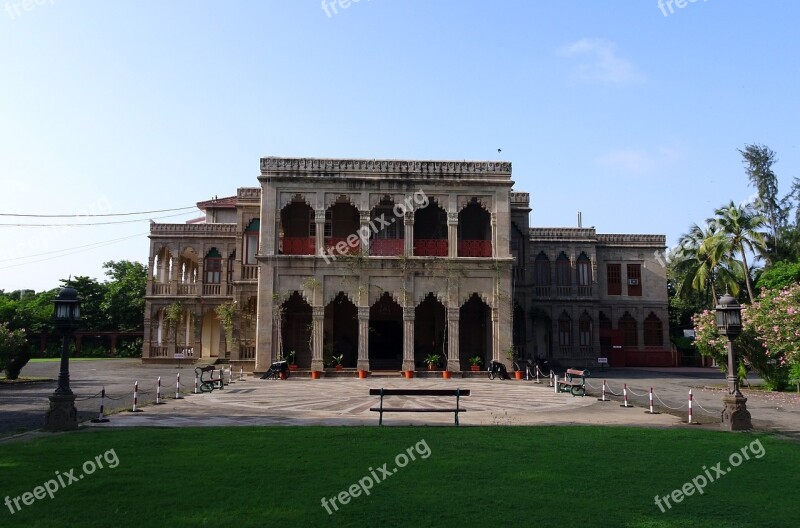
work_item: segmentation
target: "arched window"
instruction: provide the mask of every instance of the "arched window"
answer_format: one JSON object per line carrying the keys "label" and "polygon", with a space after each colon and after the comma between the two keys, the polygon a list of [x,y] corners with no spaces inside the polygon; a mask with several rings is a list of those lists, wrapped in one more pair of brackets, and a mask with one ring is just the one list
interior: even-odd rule
{"label": "arched window", "polygon": [[571,277],[571,264],[569,259],[564,252],[561,252],[556,261],[556,282],[558,289],[558,296],[566,296],[570,295]]}
{"label": "arched window", "polygon": [[559,346],[563,347],[567,347],[571,346],[571,319],[567,313],[564,311],[558,320],[558,330]]}
{"label": "arched window", "polygon": [[578,296],[591,296],[592,294],[591,288],[592,284],[592,274],[591,261],[585,253],[581,253],[576,262],[576,276],[578,288]]}
{"label": "arched window", "polygon": [[535,261],[535,284],[538,286],[546,286],[550,285],[551,279],[550,266],[550,262],[547,256],[542,252],[540,252]]}
{"label": "arched window", "polygon": [[619,320],[618,327],[623,333],[623,344],[627,347],[638,347],[638,332],[636,320],[626,311]]}
{"label": "arched window", "polygon": [[243,241],[244,265],[256,265],[256,257],[258,250],[260,223],[260,219],[257,218],[252,220],[244,231]]}
{"label": "arched window", "polygon": [[206,255],[204,262],[204,284],[220,284],[221,280],[222,262],[222,256],[216,248],[212,248]]}
{"label": "arched window", "polygon": [[229,256],[228,258],[226,272],[226,279],[229,289],[233,282],[234,268],[236,256],[235,249]]}
{"label": "arched window", "polygon": [[646,347],[659,347],[663,346],[663,325],[660,319],[652,312],[651,312],[645,320],[644,323],[644,343]]}
{"label": "arched window", "polygon": [[592,320],[590,315],[585,311],[584,311],[579,320],[579,346],[584,347],[592,347]]}

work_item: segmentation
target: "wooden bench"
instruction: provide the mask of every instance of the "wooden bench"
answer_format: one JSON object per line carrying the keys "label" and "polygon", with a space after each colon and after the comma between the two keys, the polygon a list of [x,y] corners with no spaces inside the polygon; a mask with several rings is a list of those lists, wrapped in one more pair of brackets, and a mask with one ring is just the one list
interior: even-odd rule
{"label": "wooden bench", "polygon": [[[220,377],[216,379],[212,378],[215,370],[215,366],[211,365],[203,367],[196,367],[195,370],[196,374],[199,378],[200,384],[199,388],[201,392],[211,392],[215,389],[224,389],[223,373],[220,370]],[[208,378],[203,377],[208,373]]]}
{"label": "wooden bench", "polygon": [[585,396],[586,392],[585,387],[585,378],[590,375],[589,370],[568,369],[565,374],[565,379],[556,381],[559,392],[569,392],[574,396]]}
{"label": "wooden bench", "polygon": [[[379,412],[379,425],[382,425],[382,414],[388,412],[423,413],[437,412],[454,413],[455,419],[455,425],[459,426],[459,413],[466,412],[466,409],[460,407],[460,397],[466,396],[470,396],[470,390],[460,389],[369,389],[369,395],[372,396],[380,395],[380,403],[379,407],[372,407],[369,411]],[[384,396],[409,396],[456,397],[456,407],[444,408],[421,408],[399,407],[384,407]]]}

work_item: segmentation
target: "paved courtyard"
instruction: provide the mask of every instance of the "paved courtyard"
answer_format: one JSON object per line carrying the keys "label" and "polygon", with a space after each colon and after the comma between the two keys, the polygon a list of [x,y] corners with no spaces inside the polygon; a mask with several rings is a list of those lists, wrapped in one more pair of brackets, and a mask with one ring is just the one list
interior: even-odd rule
{"label": "paved courtyard", "polygon": [[[247,377],[213,393],[192,395],[194,373],[191,367],[143,365],[137,360],[71,362],[71,386],[78,397],[77,406],[82,418],[95,418],[99,408],[98,394],[103,385],[111,399],[106,400],[106,410],[122,410],[111,415],[110,423],[94,427],[155,426],[266,425],[377,425],[378,415],[368,409],[377,405],[378,397],[368,397],[368,388],[463,388],[471,390],[471,396],[462,399],[462,406],[468,410],[459,418],[462,425],[605,424],[656,427],[684,427],[688,389],[692,389],[696,398],[695,419],[710,428],[718,428],[721,391],[715,388],[724,385],[724,377],[716,369],[614,369],[596,373],[589,380],[591,397],[573,397],[568,394],[557,394],[543,382],[489,380],[483,377],[445,380],[430,378],[404,379],[398,376],[376,376],[361,380],[353,378],[331,378],[316,380],[292,376],[288,381],[273,381]],[[13,386],[0,386],[0,434],[6,435],[41,427],[49,396],[56,385],[54,381]],[[748,392],[748,406],[753,414],[755,427],[800,438],[800,396],[785,393],[779,394]],[[386,425],[453,424],[453,415],[438,413],[388,413],[383,417]],[[612,391],[619,393],[623,383],[628,383],[635,409],[623,409],[618,398],[611,402],[597,402],[602,379],[607,379]],[[452,399],[391,397],[386,403],[392,406],[452,406]],[[36,363],[27,365],[22,375],[58,377],[58,363]],[[144,412],[130,413],[134,380],[140,381],[139,403]],[[646,414],[647,392],[650,386],[655,387],[657,415]],[[161,375],[164,405],[154,405],[156,380]],[[183,400],[174,400],[176,375],[181,372]]]}

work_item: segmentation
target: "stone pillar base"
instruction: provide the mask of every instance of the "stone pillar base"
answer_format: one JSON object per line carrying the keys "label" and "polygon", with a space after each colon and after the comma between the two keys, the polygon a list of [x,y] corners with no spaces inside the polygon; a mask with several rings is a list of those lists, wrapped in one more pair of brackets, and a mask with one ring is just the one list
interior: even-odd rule
{"label": "stone pillar base", "polygon": [[404,360],[402,364],[402,370],[405,371],[415,371],[415,362],[412,360]]}
{"label": "stone pillar base", "polygon": [[369,360],[364,360],[360,359],[358,360],[357,361],[357,369],[359,370],[366,371],[370,371],[370,367]]}
{"label": "stone pillar base", "polygon": [[728,395],[722,398],[724,406],[721,417],[722,419],[721,426],[723,430],[732,431],[744,431],[752,429],[751,415],[746,408],[746,404],[747,398],[740,395]]}
{"label": "stone pillar base", "polygon": [[312,360],[311,365],[311,370],[314,371],[324,371],[324,364],[323,360]]}
{"label": "stone pillar base", "polygon": [[75,400],[74,394],[66,395],[60,395],[54,394],[49,397],[50,407],[45,416],[45,425],[44,429],[51,432],[77,430],[78,428],[77,411],[74,404]]}
{"label": "stone pillar base", "polygon": [[448,360],[446,370],[450,371],[451,372],[460,372],[461,370],[460,364],[460,360],[454,360],[450,359],[452,360]]}

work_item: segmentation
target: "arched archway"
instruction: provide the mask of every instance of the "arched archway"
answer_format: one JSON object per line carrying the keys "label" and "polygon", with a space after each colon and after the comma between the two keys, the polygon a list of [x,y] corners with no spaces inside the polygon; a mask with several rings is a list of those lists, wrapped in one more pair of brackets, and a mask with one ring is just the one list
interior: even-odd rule
{"label": "arched archway", "polygon": [[418,209],[414,213],[414,245],[413,252],[414,256],[448,256],[448,236],[447,215],[445,211],[435,200],[431,199],[427,207]]}
{"label": "arched archway", "polygon": [[295,361],[299,368],[310,368],[312,355],[310,339],[311,340],[312,309],[299,292],[295,291],[282,303],[283,315],[283,322],[281,332],[281,354],[286,358],[291,351],[295,351]]}
{"label": "arched archway", "polygon": [[369,331],[368,339],[370,368],[374,370],[401,370],[402,366],[403,338],[403,320],[402,308],[388,293],[384,293],[376,303],[370,308]]}
{"label": "arched archway", "polygon": [[342,365],[346,368],[353,368],[357,365],[358,347],[358,315],[357,306],[341,291],[325,308],[325,325],[323,335],[324,360],[330,362],[333,356],[343,355]]}
{"label": "arched archway", "polygon": [[416,368],[423,366],[425,357],[430,354],[439,354],[443,359],[447,357],[446,328],[446,314],[445,307],[433,293],[429,293],[415,309],[414,332],[414,359]]}
{"label": "arched archway", "polygon": [[223,334],[220,322],[214,310],[209,310],[202,316],[201,331],[201,358],[218,357],[220,348],[221,339]]}
{"label": "arched archway", "polygon": [[315,233],[316,225],[314,217],[314,211],[301,197],[297,197],[280,211],[281,225],[281,231],[279,235],[279,253],[289,255],[311,255],[315,253]]}
{"label": "arched archway", "polygon": [[493,359],[491,327],[491,309],[477,293],[473,293],[467,302],[460,307],[459,326],[459,359],[462,365],[467,365],[470,357],[480,356],[486,366]]}
{"label": "arched archway", "polygon": [[471,202],[459,212],[458,219],[458,257],[492,257],[491,230],[490,212],[486,211],[474,197]]}

